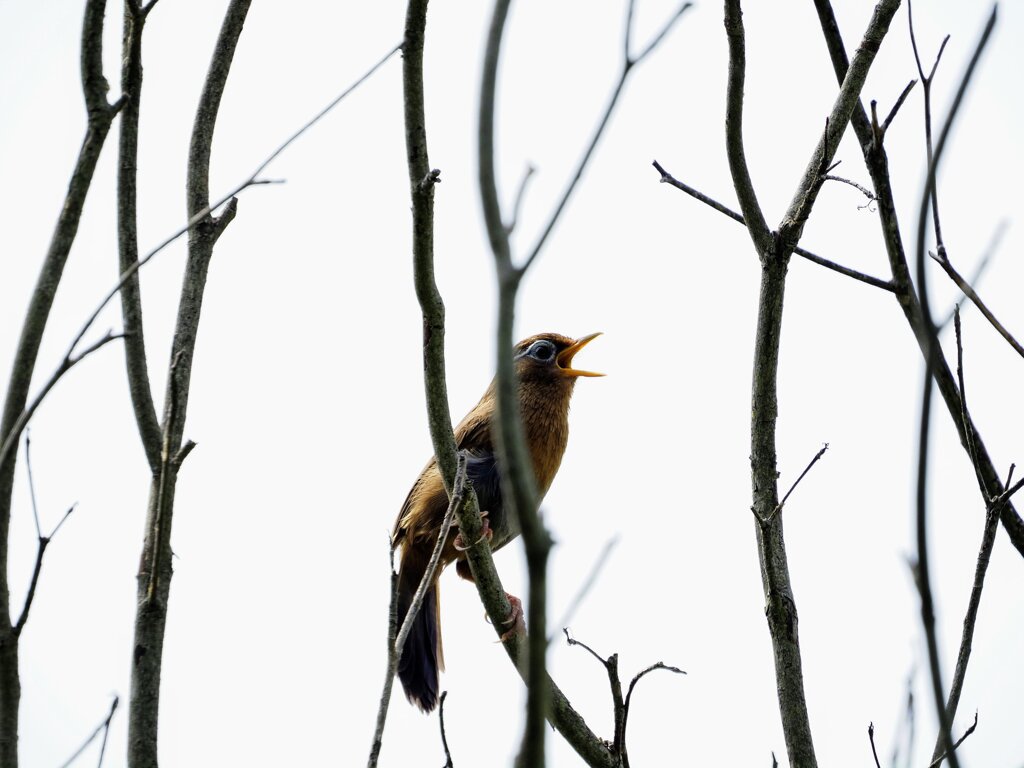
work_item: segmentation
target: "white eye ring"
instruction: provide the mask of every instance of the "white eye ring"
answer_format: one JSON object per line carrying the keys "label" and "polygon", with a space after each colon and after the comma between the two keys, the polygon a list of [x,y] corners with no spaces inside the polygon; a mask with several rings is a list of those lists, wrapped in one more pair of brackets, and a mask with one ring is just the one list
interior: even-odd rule
{"label": "white eye ring", "polygon": [[551,342],[546,340],[541,340],[536,342],[528,349],[527,354],[531,357],[541,362],[549,362],[554,359],[556,351],[555,345]]}

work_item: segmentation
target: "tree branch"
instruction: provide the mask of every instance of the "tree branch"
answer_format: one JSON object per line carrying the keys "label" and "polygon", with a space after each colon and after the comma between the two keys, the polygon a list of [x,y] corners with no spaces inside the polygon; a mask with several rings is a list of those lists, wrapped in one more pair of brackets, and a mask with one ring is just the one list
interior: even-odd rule
{"label": "tree branch", "polygon": [[[123,17],[121,91],[128,97],[120,121],[117,203],[119,257],[119,272],[123,273],[138,262],[137,209],[137,147],[143,76],[142,57],[142,37],[146,16],[136,2],[129,0],[125,5]],[[122,322],[127,338],[124,345],[128,384],[137,426],[148,463],[153,474],[159,471],[160,428],[152,395],[144,337],[140,288],[137,272],[133,272],[121,287]]]}
{"label": "tree branch", "polygon": [[[961,82],[943,127],[933,155],[929,159],[928,173],[918,215],[916,255],[916,274],[921,304],[921,311],[927,334],[927,350],[920,420],[917,481],[917,542],[918,558],[915,570],[916,579],[921,598],[921,617],[926,637],[934,701],[939,721],[939,740],[952,768],[959,768],[959,762],[954,750],[951,732],[952,721],[945,704],[934,614],[934,604],[930,581],[930,566],[927,542],[927,482],[930,417],[933,372],[938,358],[939,342],[930,309],[926,277],[925,242],[926,227],[929,204],[934,198],[936,172],[952,126],[971,78],[996,21],[996,13],[994,8]],[[937,212],[934,207],[936,236],[940,237],[938,226]]]}
{"label": "tree branch", "polygon": [[78,156],[56,225],[25,315],[9,378],[0,421],[0,434],[5,441],[14,440],[8,448],[10,460],[0,456],[0,764],[8,768],[18,768],[17,744],[21,686],[18,669],[18,638],[13,633],[8,578],[8,546],[15,464],[14,451],[20,431],[16,426],[23,418],[41,341],[70,250],[76,236],[83,208],[101,150],[113,119],[123,104],[123,100],[110,104],[107,100],[107,85],[102,66],[102,48],[105,0],[86,0],[81,39],[81,82],[88,118],[86,134]]}
{"label": "tree branch", "polygon": [[[912,283],[900,229],[888,167],[888,161],[882,142],[876,140],[865,111],[861,108],[854,112],[852,120],[879,203],[879,219],[896,290],[895,295],[923,356],[927,355],[928,337],[917,296]],[[940,349],[932,367],[937,385],[965,449],[968,444],[966,428],[962,424],[960,398],[955,379]],[[829,0],[815,0],[816,9],[837,78],[841,80],[845,75],[848,64],[845,50],[832,7]],[[1001,478],[973,422],[969,427],[990,495],[999,494],[1003,489]],[[1000,507],[1000,520],[1013,546],[1024,557],[1024,522],[1011,503]]]}
{"label": "tree branch", "polygon": [[729,61],[726,100],[726,149],[734,188],[737,194],[744,221],[759,257],[763,261],[773,248],[773,238],[758,202],[746,161],[742,135],[743,93],[745,78],[745,37],[740,0],[726,0],[724,20],[729,49]]}
{"label": "tree branch", "polygon": [[209,215],[209,164],[215,124],[228,74],[251,0],[231,0],[218,36],[194,122],[189,154],[186,193],[189,218],[201,217],[195,227],[189,230],[189,248],[168,372],[160,468],[153,481],[138,581],[134,661],[130,686],[128,768],[146,768],[157,765],[157,746],[162,653],[171,575],[170,540],[177,469],[171,461],[181,447],[188,402],[191,368],[207,273],[214,245],[235,211],[230,205],[219,220]]}
{"label": "tree branch", "polygon": [[519,271],[524,273],[535,260],[565,208],[593,154],[607,126],[628,78],[634,67],[643,61],[662,41],[685,12],[692,6],[692,2],[683,2],[641,53],[634,58],[630,52],[630,43],[633,14],[633,0],[629,0],[624,37],[624,55],[619,78],[613,89],[605,110],[568,183],[559,201],[554,208],[543,231]]}
{"label": "tree branch", "polygon": [[100,734],[102,734],[102,742],[98,768],[102,768],[102,763],[111,722],[118,707],[119,703],[119,697],[115,695],[111,704],[110,710],[103,722],[101,722],[80,747],[62,764],[61,768],[69,768]]}
{"label": "tree branch", "polygon": [[899,4],[899,0],[881,0],[876,6],[869,24],[855,55],[843,79],[831,112],[826,122],[826,129],[807,166],[796,193],[779,227],[780,238],[789,249],[795,246],[799,240],[825,176],[821,170],[830,164],[855,109],[859,104],[860,94],[868,73]]}
{"label": "tree branch", "polygon": [[401,627],[396,630],[397,616],[397,573],[393,570],[394,543],[391,550],[392,569],[392,608],[389,614],[395,619],[389,622],[389,635],[388,662],[383,690],[379,701],[375,732],[368,762],[368,768],[376,768],[383,741],[383,733],[394,680],[405,644],[415,619],[420,610],[427,591],[434,583],[443,548],[447,540],[454,517],[464,504],[466,489],[466,454],[460,451],[457,458],[458,465],[453,489],[437,540],[423,576],[419,583]]}
{"label": "tree branch", "polygon": [[[798,245],[793,252],[807,260],[859,281],[890,292],[894,292],[895,288],[892,283],[849,268],[826,259],[802,248]],[[682,191],[741,224],[746,224],[742,215],[675,178],[660,165],[657,160],[651,164],[661,175],[661,183],[667,183]]]}
{"label": "tree branch", "polygon": [[[899,0],[882,0],[877,5],[853,64],[849,67],[822,137],[775,238],[759,224],[751,227],[751,213],[761,216],[749,185],[738,127],[727,122],[729,164],[745,218],[762,267],[753,367],[751,422],[751,450],[752,510],[758,520],[756,529],[768,625],[773,646],[779,706],[790,764],[796,768],[817,768],[803,683],[796,605],[790,579],[781,516],[776,516],[769,524],[762,524],[778,506],[776,427],[778,413],[777,379],[786,271],[790,252],[797,243],[835,149],[857,103],[862,85]],[[726,26],[730,47],[730,70],[727,115],[740,115],[742,108],[743,35],[738,0],[726,0]]]}

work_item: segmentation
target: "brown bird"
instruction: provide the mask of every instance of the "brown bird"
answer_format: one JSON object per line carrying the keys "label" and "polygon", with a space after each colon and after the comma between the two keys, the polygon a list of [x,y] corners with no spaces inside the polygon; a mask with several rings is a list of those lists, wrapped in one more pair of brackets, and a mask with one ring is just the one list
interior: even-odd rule
{"label": "brown bird", "polygon": [[[570,367],[575,354],[599,334],[594,333],[575,340],[558,334],[544,332],[521,341],[514,350],[520,409],[539,493],[543,498],[558,469],[568,441],[568,413],[570,400],[577,377],[603,375]],[[393,542],[402,546],[399,571],[398,622],[401,626],[424,574],[441,528],[449,502],[435,458],[431,458],[408,494],[394,527]],[[496,386],[493,380],[480,400],[455,429],[456,446],[467,453],[467,478],[472,482],[484,517],[485,530],[494,551],[519,534],[519,523],[504,509],[491,427],[496,410]],[[443,666],[437,576],[443,568],[455,560],[460,577],[473,579],[456,537],[450,536],[443,549],[439,567],[408,635],[399,664],[399,676],[408,699],[426,713],[434,709],[438,699],[438,675]],[[521,616],[518,600],[514,600],[513,619]]]}

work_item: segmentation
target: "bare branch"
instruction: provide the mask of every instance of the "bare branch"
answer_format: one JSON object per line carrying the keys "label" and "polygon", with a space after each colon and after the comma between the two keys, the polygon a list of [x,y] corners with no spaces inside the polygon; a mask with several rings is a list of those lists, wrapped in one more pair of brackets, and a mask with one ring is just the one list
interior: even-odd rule
{"label": "bare branch", "polygon": [[21,613],[13,628],[14,637],[20,637],[28,618],[30,610],[33,604],[41,571],[44,554],[50,542],[77,506],[77,502],[68,508],[49,536],[39,535],[38,539],[37,554],[29,586]]}
{"label": "bare branch", "polygon": [[134,766],[157,765],[159,707],[163,649],[172,574],[170,538],[172,529],[177,469],[171,462],[181,447],[190,389],[190,375],[207,275],[215,244],[235,210],[231,203],[218,220],[203,212],[209,210],[209,162],[219,107],[251,0],[230,0],[220,28],[196,112],[189,147],[186,187],[187,214],[198,222],[189,232],[189,245],[168,369],[159,469],[153,478],[138,578],[133,660],[128,719],[128,764]]}
{"label": "bare branch", "polygon": [[873,722],[870,722],[868,729],[868,734],[871,748],[876,768],[881,768],[875,744],[874,735],[874,729]]}
{"label": "bare branch", "polygon": [[588,575],[568,605],[565,613],[556,626],[565,627],[569,625],[576,611],[586,598],[604,567],[609,560],[612,551],[618,542],[618,537],[616,536],[608,540],[597,557]]}
{"label": "bare branch", "polygon": [[41,539],[43,535],[42,534],[38,509],[36,493],[31,460],[31,440],[27,428],[24,442],[26,467],[29,486],[31,504],[37,537]]}
{"label": "bare branch", "polygon": [[396,664],[402,653],[406,640],[421,606],[426,593],[433,583],[440,561],[441,554],[446,541],[455,515],[464,503],[467,461],[465,454],[460,451],[454,487],[447,510],[443,519],[438,538],[423,577],[414,595],[408,611],[395,641]]}
{"label": "bare branch", "polygon": [[[952,126],[971,78],[995,24],[996,12],[994,7],[959,86],[949,113],[944,123],[933,155],[929,156],[928,174],[918,216],[916,256],[916,276],[927,337],[926,367],[923,386],[918,452],[917,489],[917,539],[918,561],[915,571],[917,584],[921,599],[921,617],[925,632],[931,673],[932,691],[940,727],[939,739],[942,750],[947,754],[951,768],[959,768],[959,762],[952,745],[951,724],[945,704],[936,632],[927,540],[927,502],[926,489],[928,464],[930,413],[933,374],[940,354],[937,333],[930,310],[925,270],[925,234],[928,209],[931,202],[940,255],[944,258],[935,200],[935,180],[938,166]],[[930,120],[926,106],[926,123]]]}
{"label": "bare branch", "polygon": [[[890,292],[895,292],[895,286],[890,282],[857,271],[828,260],[798,246],[793,251],[798,255],[812,262],[859,281]],[[661,175],[661,181],[677,188],[741,224],[746,223],[741,215],[672,176],[656,160],[652,164]]]}
{"label": "bare branch", "polygon": [[[975,267],[973,275],[967,282],[972,286],[977,286],[985,273],[1000,245],[1009,226],[1009,220],[1004,218],[997,224],[989,241]],[[951,311],[945,320],[939,324],[940,332],[953,321],[953,312]],[[972,305],[968,304],[965,309]],[[953,306],[958,306],[958,302]]]}
{"label": "bare branch", "polygon": [[915,735],[915,720],[913,684],[916,670],[912,669],[907,678],[906,687],[907,692],[906,703],[894,743],[890,762],[893,768],[898,768],[898,759],[900,755],[900,744],[903,739],[903,731],[906,730],[906,753],[908,757],[904,764],[909,766],[914,747]]}
{"label": "bare branch", "polygon": [[439,705],[439,726],[442,743],[446,758],[446,762],[443,768],[454,768],[445,730],[444,715],[444,706],[447,695],[447,691],[443,691],[440,696]]}
{"label": "bare branch", "polygon": [[70,758],[64,762],[60,768],[67,768],[73,764],[77,759],[91,744],[102,732],[103,739],[99,761],[99,766],[101,767],[108,733],[111,722],[119,704],[119,697],[115,695],[107,716]]}
{"label": "bare branch", "polygon": [[876,197],[873,192],[866,187],[858,183],[847,178],[829,174],[825,174],[823,179],[839,182],[854,187],[868,198],[869,202],[876,200]]}
{"label": "bare branch", "polygon": [[916,80],[911,80],[901,93],[897,100],[882,124],[880,129],[880,133],[883,138],[889,127],[895,118],[899,110],[917,82]]}
{"label": "bare branch", "polygon": [[66,356],[51,375],[37,394],[21,413],[14,422],[0,447],[0,468],[4,467],[9,458],[13,467],[13,450],[23,431],[42,402],[60,379],[80,362],[112,341],[124,338],[124,334],[108,331],[105,335],[76,355]]}
{"label": "bare branch", "polygon": [[7,383],[0,420],[0,437],[7,445],[4,456],[0,456],[0,765],[16,768],[20,698],[17,637],[12,636],[10,593],[8,579],[8,547],[16,457],[15,447],[25,422],[24,418],[41,342],[72,245],[76,237],[83,209],[99,157],[113,119],[124,104],[123,98],[111,105],[107,100],[107,82],[103,72],[103,39],[106,0],[86,0],[81,37],[81,85],[87,112],[86,131],[49,244],[23,320]]}
{"label": "bare branch", "polygon": [[726,100],[726,147],[732,181],[737,194],[744,221],[759,257],[764,261],[773,248],[773,239],[756,196],[746,160],[742,134],[743,94],[745,78],[745,37],[740,0],[725,0],[725,25],[729,47],[729,63]]}
{"label": "bare branch", "polygon": [[[463,506],[466,496],[467,459],[465,452],[459,452],[457,459],[457,470],[453,489],[437,540],[423,576],[419,583],[401,627],[397,631],[393,639],[389,637],[388,663],[383,691],[379,701],[376,725],[367,768],[376,767],[383,740],[383,733],[394,680],[406,641],[427,592],[434,584],[442,552],[455,516]],[[397,585],[393,564],[394,550],[393,545],[391,552],[393,582]],[[397,607],[393,604],[391,614],[397,616]],[[392,603],[397,599],[397,592],[393,588]]]}
{"label": "bare branch", "polygon": [[968,297],[990,323],[1018,355],[1024,358],[1024,347],[1014,337],[999,321],[989,309],[974,289],[957,271],[952,265],[944,250],[938,254],[931,254],[964,295]]}
{"label": "bare branch", "polygon": [[[683,2],[677,9],[673,15],[669,18],[640,54],[634,57],[630,57],[627,49],[627,61],[630,67],[634,66],[640,63],[654,50],[658,47],[666,36],[685,12],[694,4],[690,2]],[[632,0],[630,4],[632,7]]]}
{"label": "bare branch", "polygon": [[629,768],[625,739],[632,694],[637,683],[646,675],[656,670],[664,670],[685,676],[686,672],[676,667],[667,665],[660,661],[646,668],[633,677],[629,685],[622,708],[622,722],[621,726],[622,738],[622,749],[621,753],[623,758],[624,768]]}
{"label": "bare branch", "polygon": [[816,454],[795,481],[779,503],[763,523],[770,523],[775,516],[781,511],[789,497],[815,464],[820,460],[829,447],[829,443],[824,443],[822,448]]}
{"label": "bare branch", "polygon": [[936,758],[930,763],[928,768],[937,768],[947,758],[951,758],[953,753],[976,729],[978,722],[978,714],[976,711],[973,723],[964,733],[952,746],[950,750]]}
{"label": "bare branch", "polygon": [[859,105],[860,93],[892,18],[899,6],[899,0],[880,0],[876,6],[871,19],[855,55],[849,66],[834,103],[823,135],[809,161],[793,198],[779,227],[779,236],[785,248],[791,248],[797,244],[821,187],[823,180],[819,169],[830,163],[855,110]]}
{"label": "bare branch", "polygon": [[[213,202],[205,205],[190,216],[184,225],[171,234],[122,272],[113,288],[107,293],[81,327],[69,348],[69,356],[108,304],[134,275],[154,257],[221,208],[232,201],[243,191],[254,186],[263,186],[284,183],[278,179],[264,179],[259,177],[263,170],[287,148],[376,71],[401,48],[401,44],[394,48],[315,116],[305,124],[259,164],[252,174]],[[218,220],[222,227],[233,217],[234,213],[225,211]]]}
{"label": "bare branch", "polygon": [[683,2],[658,33],[638,56],[632,58],[629,52],[629,43],[633,13],[633,0],[629,0],[626,23],[624,57],[619,78],[613,89],[603,114],[569,181],[537,241],[518,271],[524,274],[537,257],[571,197],[607,126],[629,75],[635,66],[641,62],[658,46],[684,13],[692,6],[692,2]]}
{"label": "bare branch", "polygon": [[955,335],[957,350],[957,374],[960,393],[961,417],[965,434],[967,438],[967,449],[983,497],[988,502],[988,495],[978,458],[973,432],[970,426],[972,422],[968,411],[963,364],[962,330],[959,309],[958,305],[954,310],[954,317]]}
{"label": "bare branch", "polygon": [[[852,122],[879,201],[879,218],[898,303],[923,355],[928,356],[928,335],[918,299],[913,287],[897,214],[888,168],[888,161],[882,144],[876,141],[867,115],[862,108],[854,112]],[[832,7],[829,0],[815,0],[815,5],[836,76],[840,81],[846,76],[848,60]],[[963,431],[958,386],[941,352],[932,367],[938,387],[966,450],[967,440]],[[1010,503],[1000,507],[1000,519],[1011,542],[1020,555],[1024,556],[1024,521]],[[976,429],[972,426],[978,454],[988,488],[997,494],[1001,489],[1001,478]]]}
{"label": "bare branch", "polygon": [[536,170],[533,165],[527,164],[517,192],[510,221],[505,225],[506,231],[510,236],[517,226],[528,183]]}
{"label": "bare branch", "polygon": [[[119,272],[124,272],[138,262],[137,211],[137,162],[138,130],[143,86],[142,38],[146,17],[135,0],[125,3],[126,12],[123,16],[121,91],[130,97],[122,112],[120,122],[117,188],[117,216]],[[143,448],[152,473],[157,473],[159,464],[160,428],[152,395],[146,351],[139,280],[136,271],[123,284],[120,290],[123,328],[129,336],[125,343],[125,358],[129,392]]]}

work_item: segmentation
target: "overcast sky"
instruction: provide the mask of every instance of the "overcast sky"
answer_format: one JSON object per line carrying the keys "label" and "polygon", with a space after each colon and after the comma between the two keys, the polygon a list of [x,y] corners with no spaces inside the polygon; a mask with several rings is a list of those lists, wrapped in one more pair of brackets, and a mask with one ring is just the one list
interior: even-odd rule
{"label": "overcast sky", "polygon": [[[385,665],[389,527],[431,449],[423,407],[419,312],[412,286],[399,59],[394,59],[265,172],[287,184],[247,190],[214,256],[201,323],[185,435],[199,443],[180,474],[172,541],[176,556],[163,664],[161,765],[358,765],[365,761]],[[734,208],[723,138],[726,48],[720,3],[700,2],[635,74],[581,187],[522,289],[516,334],[605,332],[578,360],[608,378],[581,380],[574,396],[569,449],[543,510],[558,543],[550,563],[551,623],[555,627],[608,540],[619,542],[570,624],[575,635],[605,655],[618,652],[624,678],[659,659],[689,671],[687,678],[655,673],[636,690],[628,741],[634,765],[769,765],[772,750],[786,764],[749,500],[749,395],[759,267],[744,228],[659,181],[650,161]],[[921,356],[893,296],[794,258],[787,288],[780,371],[779,467],[784,491],[825,441],[832,446],[784,509],[814,743],[822,766],[869,765],[868,721],[887,760],[912,671],[919,712],[916,765],[926,764],[934,736],[916,594],[908,571]],[[149,477],[129,404],[121,348],[112,344],[66,377],[32,422],[34,468],[45,529],[75,500],[79,506],[50,548],[21,653],[23,766],[59,766],[104,716],[115,693],[127,704],[137,572]],[[0,1],[0,209],[3,220],[0,367],[5,372],[85,127],[78,77],[81,0],[21,3]],[[515,3],[500,73],[499,182],[508,206],[527,162],[537,167],[514,242],[520,255],[534,242],[618,76],[625,3]],[[274,147],[401,40],[404,4],[309,2],[252,4],[228,83],[213,148],[212,189],[216,195],[243,180]],[[479,69],[490,4],[437,2],[430,8],[425,61],[430,162],[442,172],[436,199],[436,272],[448,308],[448,391],[456,420],[476,402],[492,375],[495,288],[476,190],[475,131]],[[768,223],[777,225],[816,143],[837,89],[811,2],[747,3],[746,151]],[[1020,212],[1024,7],[1008,2],[961,117],[939,181],[947,248],[960,271],[970,275],[998,222]],[[145,251],[184,223],[184,172],[190,126],[225,0],[162,0],[146,24],[139,169],[139,245]],[[441,578],[448,736],[456,766],[509,765],[520,737],[523,691],[470,585],[447,573]],[[1020,767],[1024,561],[998,532],[956,732],[979,711],[979,728],[962,749],[971,765]],[[946,680],[951,672],[984,518],[975,480],[943,406],[937,406],[931,486],[933,565]],[[37,380],[54,368],[75,330],[116,278],[115,125],[101,160],[41,351]],[[968,390],[974,415],[998,467],[1024,462],[1020,361],[974,309],[964,314]],[[801,241],[811,251],[875,275],[889,277],[876,213],[853,187],[827,184]],[[944,33],[952,34],[934,89],[940,117],[986,17],[984,3],[919,2],[918,40],[929,63]],[[143,271],[146,338],[159,403],[185,256],[180,242]],[[911,243],[923,174],[921,89],[916,87],[886,138],[906,242]],[[597,733],[613,736],[606,673],[584,652],[553,643],[550,672]],[[381,765],[443,765],[436,717],[422,716],[395,690]],[[1022,334],[1022,226],[1014,221],[979,290],[1010,330]],[[903,9],[898,13],[863,92],[886,112],[915,72]],[[11,537],[12,605],[19,606],[34,562],[35,537],[23,464],[19,464]],[[634,42],[641,47],[676,7],[668,0],[639,1]],[[860,41],[872,4],[836,3],[848,50]],[[106,38],[106,73],[117,94],[121,9],[111,3]],[[496,557],[506,588],[526,595],[518,543]],[[870,184],[852,134],[838,148],[839,174]],[[114,718],[106,766],[125,765],[126,707]],[[931,273],[935,304],[945,312],[957,295],[937,268]],[[551,736],[553,766],[581,764],[557,735]],[[93,332],[121,326],[116,305]]]}

